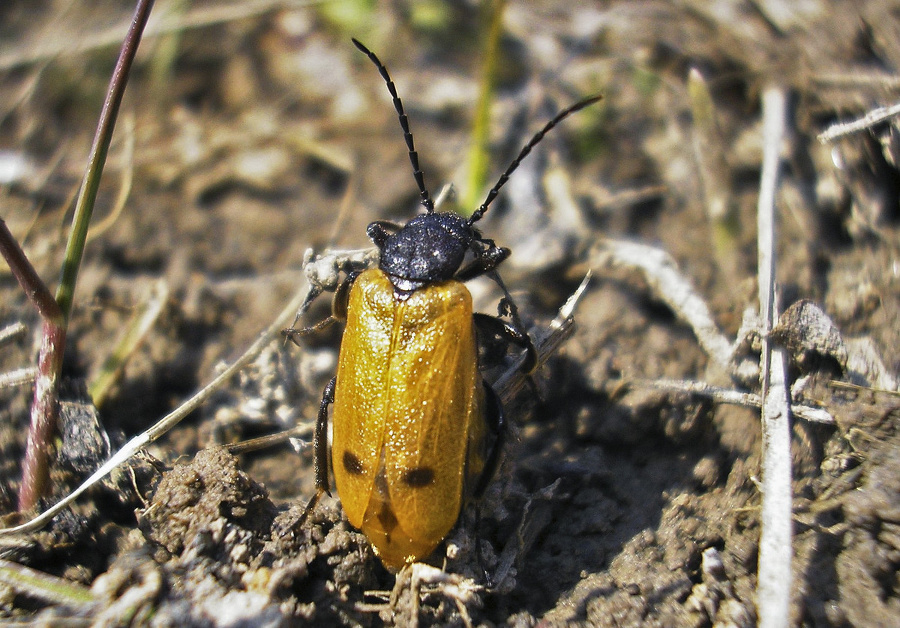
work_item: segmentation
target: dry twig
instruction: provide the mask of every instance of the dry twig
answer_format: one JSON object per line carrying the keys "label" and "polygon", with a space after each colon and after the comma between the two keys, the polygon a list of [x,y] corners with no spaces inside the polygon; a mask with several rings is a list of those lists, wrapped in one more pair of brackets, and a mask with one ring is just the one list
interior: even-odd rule
{"label": "dry twig", "polygon": [[816,137],[822,143],[828,143],[848,135],[867,130],[891,118],[900,114],[900,103],[895,104],[887,107],[880,107],[870,110],[862,117],[852,121],[834,124]]}
{"label": "dry twig", "polygon": [[761,381],[763,406],[762,421],[763,442],[762,463],[763,482],[762,521],[758,573],[757,603],[760,627],[773,628],[788,625],[791,584],[791,539],[792,531],[790,435],[790,411],[786,380],[787,355],[785,350],[775,346],[769,337],[776,319],[775,276],[775,204],[781,143],[785,132],[786,96],[782,88],[770,87],[763,94],[764,153],[758,209],[759,295],[763,322],[762,339],[763,344]]}

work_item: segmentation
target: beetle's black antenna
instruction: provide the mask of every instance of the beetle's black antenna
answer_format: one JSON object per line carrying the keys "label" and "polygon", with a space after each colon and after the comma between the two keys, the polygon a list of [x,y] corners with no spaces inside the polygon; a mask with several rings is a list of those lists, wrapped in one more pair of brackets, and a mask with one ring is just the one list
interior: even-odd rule
{"label": "beetle's black antenna", "polygon": [[597,94],[580,101],[561,111],[538,132],[532,138],[523,148],[501,176],[498,181],[489,192],[485,200],[467,221],[471,225],[480,220],[503,186],[522,161],[543,138],[547,133],[568,116],[600,100],[603,95]]}
{"label": "beetle's black antenna", "polygon": [[415,179],[420,191],[421,203],[430,214],[434,211],[434,204],[424,183],[424,176],[419,164],[418,154],[415,148],[412,134],[409,126],[408,117],[405,112],[400,98],[397,93],[395,85],[390,76],[387,69],[377,56],[353,37],[353,44],[368,57],[376,66],[385,82],[392,97],[394,106],[399,118],[400,123],[408,148],[409,157],[413,167]]}

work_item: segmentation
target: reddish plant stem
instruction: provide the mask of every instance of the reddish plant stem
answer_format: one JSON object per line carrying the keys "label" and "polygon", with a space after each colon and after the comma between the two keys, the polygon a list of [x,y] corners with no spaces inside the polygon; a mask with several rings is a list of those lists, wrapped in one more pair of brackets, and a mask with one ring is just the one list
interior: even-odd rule
{"label": "reddish plant stem", "polygon": [[8,264],[14,276],[43,319],[54,322],[58,325],[62,325],[64,321],[63,314],[54,297],[31,265],[15,238],[9,230],[4,220],[0,217],[0,253]]}
{"label": "reddish plant stem", "polygon": [[34,396],[25,459],[23,464],[22,483],[19,494],[18,508],[21,512],[32,508],[45,493],[49,476],[49,461],[52,457],[58,420],[58,387],[65,345],[66,329],[45,318],[43,326],[43,335],[38,364],[38,373],[35,381]]}
{"label": "reddish plant stem", "polygon": [[63,314],[55,299],[38,275],[4,222],[0,218],[0,251],[20,285],[43,319],[43,335],[34,394],[26,457],[23,467],[23,478],[29,478],[27,482],[23,481],[19,497],[19,510],[30,509],[43,493],[49,476],[47,461],[52,451],[52,442],[58,418],[57,390],[63,351],[65,344],[65,322]]}

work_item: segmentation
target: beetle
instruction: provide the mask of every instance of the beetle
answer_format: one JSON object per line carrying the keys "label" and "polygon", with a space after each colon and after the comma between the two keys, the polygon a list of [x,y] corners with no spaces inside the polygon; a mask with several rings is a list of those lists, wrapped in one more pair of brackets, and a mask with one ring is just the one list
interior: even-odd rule
{"label": "beetle", "polygon": [[[352,43],[374,63],[388,87],[405,139],[424,212],[402,226],[384,221],[371,222],[366,232],[381,254],[378,268],[362,270],[348,266],[332,300],[332,315],[314,326],[284,330],[287,337],[299,345],[298,337],[345,320],[336,375],[324,389],[314,433],[316,492],[305,510],[309,513],[323,493],[329,493],[327,433],[328,407],[333,405],[331,458],[336,487],[349,522],[365,534],[385,566],[394,571],[404,565],[428,557],[456,523],[465,498],[480,497],[496,469],[504,438],[505,419],[500,399],[479,373],[477,333],[500,337],[525,351],[520,369],[529,374],[538,362],[535,347],[519,322],[513,301],[495,270],[511,253],[485,237],[475,227],[512,173],[548,131],[571,114],[600,100],[600,94],[585,98],[555,115],[523,148],[469,219],[452,212],[437,212],[424,181],[407,116],[387,69],[374,53],[354,38]],[[473,312],[471,295],[463,283],[484,274],[501,286],[512,321]]]}

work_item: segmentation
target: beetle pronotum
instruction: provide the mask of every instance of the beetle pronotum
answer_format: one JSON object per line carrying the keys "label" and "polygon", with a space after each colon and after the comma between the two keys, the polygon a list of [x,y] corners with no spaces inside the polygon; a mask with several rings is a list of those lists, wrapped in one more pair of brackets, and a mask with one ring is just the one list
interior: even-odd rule
{"label": "beetle pronotum", "polygon": [[[325,387],[315,429],[316,492],[307,509],[313,508],[321,494],[329,491],[327,440],[328,405],[333,405],[332,463],[336,486],[349,522],[366,534],[383,563],[392,570],[428,556],[456,523],[465,496],[480,496],[496,468],[503,440],[504,420],[501,402],[479,371],[476,328],[520,346],[527,353],[521,368],[529,373],[537,363],[534,345],[525,331],[498,318],[474,312],[465,281],[486,274],[501,286],[512,311],[511,299],[495,270],[511,253],[483,236],[473,225],[481,219],[507,179],[545,134],[569,115],[601,99],[598,94],[580,101],[557,114],[525,145],[468,220],[454,212],[437,212],[425,184],[406,114],[387,69],[374,54],[354,38],[353,43],[376,65],[388,88],[402,128],[425,212],[401,226],[380,220],[370,224],[366,232],[380,251],[379,268],[362,271],[346,267],[346,277],[335,292],[331,316],[315,326],[284,331],[291,340],[345,319],[336,377]],[[493,443],[488,443],[488,430],[494,433]],[[473,259],[464,265],[468,253]]]}

